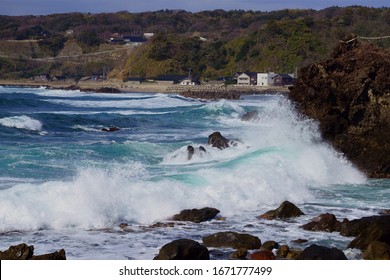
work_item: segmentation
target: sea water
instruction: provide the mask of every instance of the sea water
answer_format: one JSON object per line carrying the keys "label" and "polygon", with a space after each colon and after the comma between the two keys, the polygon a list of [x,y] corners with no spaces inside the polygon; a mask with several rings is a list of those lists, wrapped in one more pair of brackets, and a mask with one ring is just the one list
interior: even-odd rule
{"label": "sea water", "polygon": [[[259,237],[262,241],[273,240],[294,248],[303,248],[313,243],[343,249],[349,258],[358,258],[359,251],[346,249],[352,239],[331,233],[305,231],[299,227],[322,213],[333,213],[339,220],[375,215],[382,209],[389,209],[390,181],[368,179],[343,156],[321,139],[316,122],[298,114],[289,100],[282,94],[244,96],[238,101],[203,101],[172,94],[127,93],[115,94],[87,93],[39,88],[0,87],[0,251],[22,242],[35,246],[35,254],[43,254],[64,248],[68,259],[152,259],[163,245],[177,238],[188,238],[201,242],[202,237],[220,231],[245,232]],[[214,207],[221,211],[217,219],[198,224],[181,222],[171,227],[151,227],[158,222],[168,222],[171,216],[183,209]],[[307,215],[283,221],[259,220],[257,216],[277,207],[285,200],[293,202]],[[235,145],[223,150],[207,146],[208,136],[215,131],[233,141]],[[197,152],[188,160],[187,145],[206,148],[206,153]],[[212,259],[225,258],[231,249],[212,250]],[[241,121],[241,115],[254,110],[259,114],[250,121]],[[297,245],[292,241],[300,238],[309,240],[304,245]],[[118,127],[118,131],[108,132],[103,130],[112,127]],[[127,223],[127,228],[120,227],[120,223]]]}

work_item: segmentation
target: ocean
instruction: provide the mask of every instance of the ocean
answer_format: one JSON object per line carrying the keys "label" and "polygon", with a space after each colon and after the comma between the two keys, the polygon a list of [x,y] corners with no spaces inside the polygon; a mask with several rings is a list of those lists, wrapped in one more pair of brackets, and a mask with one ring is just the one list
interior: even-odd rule
{"label": "ocean", "polygon": [[[273,240],[294,248],[304,248],[313,243],[342,249],[349,259],[360,258],[360,251],[346,248],[352,238],[333,233],[306,231],[299,227],[322,213],[332,213],[340,220],[375,215],[382,209],[389,209],[390,179],[368,179],[345,158],[321,138],[316,122],[298,114],[289,100],[282,94],[247,95],[238,100],[201,101],[172,94],[131,93],[109,94],[34,88],[0,87],[0,251],[23,242],[35,247],[35,254],[44,254],[65,248],[67,259],[112,260],[138,259],[143,260],[153,259],[163,245],[179,238],[188,238],[201,242],[202,237],[220,231],[234,231],[258,236],[262,241]],[[151,227],[158,222],[166,222],[182,209],[213,207],[220,210],[219,218],[199,224],[187,222],[176,223],[174,227]],[[274,221],[260,220],[257,216],[277,207],[285,200],[295,203],[306,215],[294,219]],[[206,144],[208,136],[215,131],[236,143],[221,151]],[[212,249],[211,259],[225,258],[232,249]],[[187,154],[187,145],[206,148],[206,153],[196,152],[190,161]],[[241,115],[254,110],[258,111],[257,118],[242,122]],[[292,241],[300,238],[309,240],[304,244],[296,244]],[[110,127],[118,127],[118,131],[106,132]],[[121,222],[129,225],[124,228],[120,227]]]}

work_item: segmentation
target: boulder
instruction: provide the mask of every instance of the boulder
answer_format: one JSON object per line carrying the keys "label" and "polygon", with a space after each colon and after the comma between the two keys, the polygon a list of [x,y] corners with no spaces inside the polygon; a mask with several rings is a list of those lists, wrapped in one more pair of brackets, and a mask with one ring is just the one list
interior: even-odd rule
{"label": "boulder", "polygon": [[33,256],[34,250],[34,246],[30,246],[24,243],[18,245],[14,246],[10,246],[9,249],[3,252],[0,252],[0,260],[66,260],[65,250],[63,249],[60,250],[53,253]]}
{"label": "boulder", "polygon": [[362,250],[366,250],[369,244],[374,241],[379,241],[390,245],[390,222],[382,220],[379,220],[372,223],[355,237],[348,246],[350,248],[357,248]]}
{"label": "boulder", "polygon": [[230,258],[235,259],[246,259],[248,252],[248,250],[246,249],[241,249],[243,248],[239,249],[238,249],[229,255]]}
{"label": "boulder", "polygon": [[350,237],[351,236],[356,236],[371,225],[372,224],[377,222],[382,223],[390,223],[390,216],[371,216],[367,217],[364,217],[359,219],[351,220],[352,221],[344,220],[342,223],[340,233],[341,235]]}
{"label": "boulder", "polygon": [[298,71],[298,77],[293,87],[290,87],[289,98],[293,101],[300,112],[317,121],[322,135],[327,141],[331,142],[336,149],[341,152],[358,167],[368,175],[372,177],[390,177],[390,144],[388,140],[390,136],[390,51],[358,40],[354,37],[348,37],[337,45],[331,57],[325,60],[305,66]]}
{"label": "boulder", "polygon": [[271,220],[274,219],[283,219],[288,218],[297,217],[304,214],[299,208],[292,203],[288,201],[284,201],[277,209],[273,210],[271,210],[259,216],[259,218]]}
{"label": "boulder", "polygon": [[261,241],[258,237],[248,234],[242,234],[234,232],[219,232],[202,238],[203,244],[208,247],[225,247],[239,249],[259,249],[261,246]]}
{"label": "boulder", "polygon": [[208,138],[208,144],[212,146],[222,150],[223,149],[230,147],[229,142],[230,141],[223,136],[222,136],[220,132],[213,132]]}
{"label": "boulder", "polygon": [[390,245],[383,242],[377,241],[372,241],[368,246],[366,250],[363,255],[363,259],[372,260],[390,260]]}
{"label": "boulder", "polygon": [[330,248],[313,244],[302,251],[296,259],[301,260],[347,260],[347,259],[344,253],[340,250],[336,248]]}
{"label": "boulder", "polygon": [[260,250],[265,251],[272,251],[273,249],[277,249],[279,248],[279,244],[277,242],[273,241],[267,241],[263,243],[260,249]]}
{"label": "boulder", "polygon": [[253,260],[275,260],[276,258],[272,251],[257,251],[253,253],[251,253],[248,257],[248,259]]}
{"label": "boulder", "polygon": [[208,249],[197,242],[193,240],[187,239],[178,239],[164,245],[160,250],[158,255],[153,260],[210,260],[210,255]]}
{"label": "boulder", "polygon": [[202,146],[197,147],[199,148],[194,148],[194,147],[190,145],[188,146],[187,147],[187,159],[190,160],[191,160],[194,155],[196,154],[200,156],[201,158],[203,155],[203,154],[207,153],[206,149]]}
{"label": "boulder", "polygon": [[336,219],[335,215],[327,213],[326,214],[322,214],[318,216],[313,219],[308,223],[302,226],[301,227],[306,230],[311,231],[324,231],[329,232],[340,231],[341,227],[341,222]]}
{"label": "boulder", "polygon": [[196,223],[199,223],[213,219],[220,212],[218,209],[207,207],[199,209],[189,209],[183,210],[178,214],[174,215],[171,220],[178,221],[188,221]]}

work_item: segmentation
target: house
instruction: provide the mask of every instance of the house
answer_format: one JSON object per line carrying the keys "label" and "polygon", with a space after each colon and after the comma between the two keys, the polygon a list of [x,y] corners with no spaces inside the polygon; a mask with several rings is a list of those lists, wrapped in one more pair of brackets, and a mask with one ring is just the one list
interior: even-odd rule
{"label": "house", "polygon": [[180,81],[180,85],[196,85],[200,84],[199,80],[195,78],[187,77],[186,78]]}
{"label": "house", "polygon": [[147,41],[144,37],[140,36],[133,36],[123,35],[122,38],[124,41],[126,43],[134,45],[140,45],[146,42]]}
{"label": "house", "polygon": [[256,85],[257,83],[257,73],[253,72],[247,72],[240,74],[237,78],[237,85],[247,86],[252,85]]}
{"label": "house", "polygon": [[187,76],[189,75],[159,75],[159,76],[155,78],[155,81],[159,83],[177,84],[181,82],[183,80],[189,77]]}
{"label": "house", "polygon": [[257,86],[265,86],[263,87],[273,86],[274,84],[274,79],[277,74],[272,72],[268,72],[270,73],[257,73]]}
{"label": "house", "polygon": [[279,74],[274,77],[274,85],[277,86],[282,86],[293,85],[295,80],[293,77],[288,74]]}

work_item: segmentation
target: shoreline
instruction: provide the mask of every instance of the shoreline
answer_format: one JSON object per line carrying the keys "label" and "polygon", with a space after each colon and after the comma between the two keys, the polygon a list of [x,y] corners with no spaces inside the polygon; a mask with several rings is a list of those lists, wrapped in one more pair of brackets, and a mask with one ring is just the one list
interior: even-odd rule
{"label": "shoreline", "polygon": [[221,84],[207,84],[188,86],[166,83],[147,82],[141,83],[135,83],[123,82],[118,80],[96,81],[77,81],[36,81],[28,79],[8,80],[0,79],[0,86],[17,87],[30,87],[34,88],[45,87],[50,89],[69,90],[79,90],[83,92],[114,93],[129,93],[133,92],[146,93],[166,93],[179,94],[185,97],[204,99],[239,99],[242,94],[261,94],[284,93],[290,92],[287,87],[276,87],[244,86],[230,85],[226,86]]}

